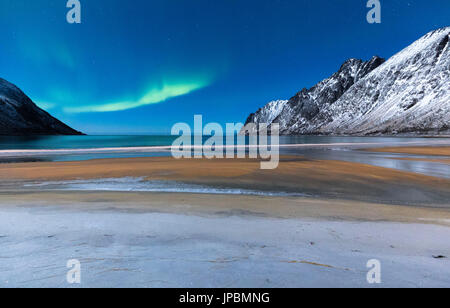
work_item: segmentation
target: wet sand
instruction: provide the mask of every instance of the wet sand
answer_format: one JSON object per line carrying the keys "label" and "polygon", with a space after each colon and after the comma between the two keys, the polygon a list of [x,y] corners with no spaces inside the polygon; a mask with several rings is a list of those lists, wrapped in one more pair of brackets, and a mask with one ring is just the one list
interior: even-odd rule
{"label": "wet sand", "polygon": [[450,208],[442,208],[411,207],[398,205],[378,204],[365,202],[303,197],[280,197],[229,195],[218,195],[174,193],[126,192],[42,192],[4,192],[0,193],[0,208],[28,208],[32,209],[51,208],[59,208],[68,210],[92,212],[112,211],[134,213],[146,213],[157,212],[188,215],[227,216],[248,216],[290,219],[316,219],[334,221],[383,221],[409,223],[426,223],[450,226]]}
{"label": "wet sand", "polygon": [[399,157],[394,159],[400,160],[411,161],[421,161],[426,162],[441,163],[450,165],[450,147],[442,147],[432,146],[430,147],[390,147],[380,148],[366,149],[366,151],[382,153],[387,153],[404,154],[422,156],[444,156],[442,157],[448,156],[445,158],[435,158],[413,157]]}
{"label": "wet sand", "polygon": [[448,206],[450,202],[450,180],[357,163],[325,160],[311,160],[296,156],[294,157],[282,157],[279,166],[276,170],[260,170],[260,161],[247,159],[235,160],[185,160],[177,160],[170,157],[164,158],[137,158],[107,159],[73,162],[45,162],[8,164],[0,165],[0,178],[5,183],[15,180],[22,181],[55,181],[81,179],[119,178],[130,177],[142,177],[148,180],[165,180],[219,187],[236,188],[266,191],[275,191],[304,194],[320,197],[383,203],[425,206]]}
{"label": "wet sand", "polygon": [[396,147],[376,148],[370,149],[367,151],[375,152],[392,153],[411,154],[415,155],[438,156],[450,156],[450,147],[434,147],[430,146],[432,147]]}
{"label": "wet sand", "polygon": [[450,165],[450,159],[440,159],[422,158],[413,158],[409,157],[409,158],[404,157],[402,158],[394,158],[398,160],[413,161],[420,161],[427,162],[440,163]]}

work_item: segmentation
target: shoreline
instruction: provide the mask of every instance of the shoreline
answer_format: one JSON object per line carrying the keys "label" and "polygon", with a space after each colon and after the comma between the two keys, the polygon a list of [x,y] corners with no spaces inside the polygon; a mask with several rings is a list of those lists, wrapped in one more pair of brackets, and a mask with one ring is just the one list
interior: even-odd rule
{"label": "shoreline", "polygon": [[[10,158],[15,157],[17,158],[38,155],[50,156],[59,155],[87,154],[108,154],[133,153],[171,152],[172,145],[163,145],[161,146],[140,146],[118,147],[80,148],[40,149],[4,149],[0,150],[0,158]],[[395,146],[399,148],[407,147],[411,148],[415,146],[424,148],[433,147],[449,147],[449,141],[434,140],[434,142],[426,141],[412,141],[404,142],[400,145],[394,141],[382,143],[370,142],[349,142],[327,143],[284,144],[279,145],[279,149],[313,149],[339,147],[345,147],[370,150],[371,149],[383,149]],[[255,145],[223,145],[216,148],[220,149],[237,148],[244,148],[246,149],[259,147]],[[195,150],[202,149],[202,146],[193,145],[190,149]]]}

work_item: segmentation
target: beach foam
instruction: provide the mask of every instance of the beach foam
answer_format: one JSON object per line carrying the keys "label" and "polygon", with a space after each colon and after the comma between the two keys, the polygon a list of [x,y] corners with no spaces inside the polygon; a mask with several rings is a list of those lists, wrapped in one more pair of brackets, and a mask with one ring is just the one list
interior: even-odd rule
{"label": "beach foam", "polygon": [[[66,149],[16,149],[0,150],[0,157],[18,157],[38,155],[42,155],[46,156],[53,155],[95,154],[129,153],[171,152],[173,146],[144,146],[142,147],[108,147],[88,148]],[[382,147],[402,145],[403,146],[417,146],[424,145],[428,146],[432,145],[436,146],[441,145],[449,145],[448,140],[428,140],[424,141],[382,142],[351,142],[329,143],[317,143],[295,144],[281,144],[278,146],[282,149],[314,149],[318,148],[333,149],[373,147]],[[238,148],[246,148],[246,149],[258,147],[257,145],[226,145],[222,146],[216,146],[216,149]],[[202,146],[191,146],[192,150],[199,150],[203,148]]]}
{"label": "beach foam", "polygon": [[56,181],[36,182],[23,184],[24,188],[37,188],[46,190],[71,191],[106,191],[129,192],[157,192],[207,194],[245,195],[270,196],[307,196],[307,194],[280,192],[261,191],[244,189],[227,188],[225,187],[221,188],[202,185],[189,184],[173,181],[147,181],[142,177],[125,177],[121,178],[111,178],[87,180]]}

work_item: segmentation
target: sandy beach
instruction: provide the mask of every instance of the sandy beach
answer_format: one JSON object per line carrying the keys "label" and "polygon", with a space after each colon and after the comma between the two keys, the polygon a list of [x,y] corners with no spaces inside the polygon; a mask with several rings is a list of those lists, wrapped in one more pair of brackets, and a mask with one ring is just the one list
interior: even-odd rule
{"label": "sandy beach", "polygon": [[[235,212],[206,215],[171,214],[162,212],[118,210],[87,211],[53,207],[25,208],[0,208],[0,241],[1,247],[0,284],[5,287],[235,287],[445,287],[450,285],[449,259],[437,258],[450,252],[449,244],[450,228],[435,224],[353,221],[314,219],[287,219],[257,216],[246,213]],[[81,264],[81,285],[71,285],[66,282],[66,261],[77,258]],[[377,259],[381,264],[382,283],[378,285],[368,284],[366,278],[368,272],[367,261]]]}
{"label": "sandy beach", "polygon": [[381,203],[412,204],[423,206],[447,206],[450,199],[450,180],[357,163],[327,160],[311,160],[296,156],[281,158],[279,166],[276,170],[261,170],[259,161],[247,159],[219,160],[192,160],[188,159],[178,160],[169,157],[106,159],[72,162],[48,162],[9,164],[0,164],[0,178],[6,182],[15,180],[42,181],[53,181],[135,177],[142,177],[148,180],[180,181],[180,182],[218,187],[237,188],[264,191],[277,191],[351,200],[368,201]]}
{"label": "sandy beach", "polygon": [[[450,179],[338,160],[314,160],[299,156],[283,156],[277,170],[259,170],[259,160],[176,160],[172,158],[133,158],[105,159],[69,162],[39,162],[0,164],[0,260],[0,285],[7,287],[74,287],[394,287],[450,287],[450,242]],[[82,264],[82,284],[70,286],[66,280],[66,261],[77,258]],[[202,189],[201,193],[144,191],[160,182],[164,184],[179,183]],[[382,285],[368,284],[366,263],[373,258],[379,260],[382,266]],[[129,186],[144,185],[143,191],[127,191]],[[113,178],[125,188],[120,191],[110,184]]]}

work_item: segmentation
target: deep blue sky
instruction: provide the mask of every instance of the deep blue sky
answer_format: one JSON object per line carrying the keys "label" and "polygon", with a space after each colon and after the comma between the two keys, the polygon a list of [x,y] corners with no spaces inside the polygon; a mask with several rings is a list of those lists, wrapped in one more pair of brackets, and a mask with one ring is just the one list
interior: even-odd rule
{"label": "deep blue sky", "polygon": [[105,0],[82,0],[82,24],[67,24],[66,19],[66,0],[0,0],[0,28],[2,32],[0,46],[0,76],[16,84],[39,105],[75,128],[88,133],[167,133],[175,122],[192,122],[193,114],[202,114],[206,122],[244,122],[248,114],[274,99],[288,99],[304,87],[309,87],[336,71],[345,60],[351,57],[368,59],[374,55],[389,57],[432,29],[450,25],[450,0],[382,0],[382,23],[376,26],[366,23],[366,0]]}

